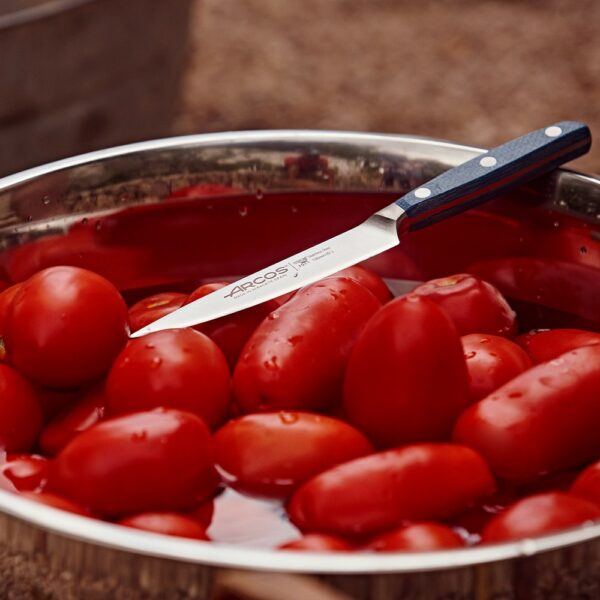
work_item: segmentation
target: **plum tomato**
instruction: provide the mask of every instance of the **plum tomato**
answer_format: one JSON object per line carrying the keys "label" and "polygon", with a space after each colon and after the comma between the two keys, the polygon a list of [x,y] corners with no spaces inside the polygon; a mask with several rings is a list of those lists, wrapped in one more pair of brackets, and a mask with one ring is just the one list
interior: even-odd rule
{"label": "plum tomato", "polygon": [[379,535],[373,539],[366,545],[366,549],[379,552],[400,551],[427,551],[463,547],[465,543],[460,535],[447,526],[436,522],[421,522],[406,525]]}
{"label": "plum tomato", "polygon": [[368,320],[380,308],[380,303],[370,291],[354,280],[346,277],[332,277],[310,285],[300,290],[287,302],[267,317],[258,327],[244,348],[234,371],[233,383],[235,401],[243,413],[280,410],[324,411],[334,405],[341,397],[344,369],[354,341]]}
{"label": "plum tomato", "polygon": [[18,283],[8,288],[3,290],[0,294],[0,360],[4,361],[6,357],[6,353],[3,340],[6,316],[8,309],[22,284]]}
{"label": "plum tomato", "polygon": [[308,480],[294,493],[288,506],[288,513],[292,522],[303,531],[313,531],[345,535],[378,533],[399,526],[404,520],[433,520],[449,518],[496,491],[495,482],[485,462],[475,451],[461,445],[428,443],[410,445],[373,454],[341,464]]}
{"label": "plum tomato", "polygon": [[468,403],[468,376],[459,336],[448,315],[428,298],[410,295],[397,298],[383,306],[368,323],[359,336],[352,350],[346,370],[344,386],[344,407],[348,420],[363,432],[379,447],[390,447],[409,442],[440,440],[449,436],[454,422]]}
{"label": "plum tomato", "polygon": [[247,415],[230,421],[217,432],[214,437],[217,470],[227,485],[242,493],[273,498],[285,498],[300,484],[309,478],[336,465],[370,453],[374,448],[363,434],[350,425],[341,420],[316,414],[290,411]]}
{"label": "plum tomato", "polygon": [[66,498],[56,494],[46,491],[39,492],[24,492],[20,494],[20,496],[36,502],[42,504],[65,511],[84,516],[89,517],[93,516],[89,510]]}
{"label": "plum tomato", "polygon": [[59,414],[43,428],[39,441],[40,447],[45,454],[51,456],[55,455],[75,436],[95,424],[103,418],[105,410],[105,401],[104,390],[97,386],[89,391],[72,406]]}
{"label": "plum tomato", "polygon": [[598,269],[585,265],[556,260],[525,257],[513,257],[489,261],[482,261],[470,266],[468,270],[490,282],[518,309],[520,325],[527,328],[546,327],[580,327],[594,329],[600,328],[600,315],[598,308],[600,301],[600,280]]}
{"label": "plum tomato", "polygon": [[167,315],[179,308],[185,303],[187,297],[184,293],[170,292],[163,292],[148,297],[137,302],[129,308],[128,317],[130,329],[134,332]]}
{"label": "plum tomato", "polygon": [[225,418],[230,396],[230,372],[222,352],[212,340],[205,335],[192,329],[187,328],[160,331],[130,340],[114,362],[108,376],[106,384],[106,415],[116,415],[163,406],[189,411],[203,418],[212,429]]}
{"label": "plum tomato", "polygon": [[549,361],[567,352],[580,347],[591,345],[600,344],[600,333],[576,329],[562,329],[543,330],[534,330],[522,335],[518,336],[515,340],[528,354],[535,364]]}
{"label": "plum tomato", "polygon": [[160,408],[151,411],[135,413],[107,420],[97,424],[72,439],[51,462],[48,473],[47,490],[57,493],[103,516],[114,517],[150,511],[177,510],[190,508],[214,492],[217,480],[213,464],[213,451],[210,433],[203,420],[188,412]]}
{"label": "plum tomato", "polygon": [[[209,336],[222,350],[231,369],[233,369],[245,344],[259,324],[272,312],[281,305],[277,298],[221,318],[199,324],[193,328]],[[228,284],[224,282],[205,284],[196,289],[186,300],[186,304],[203,297]]]}
{"label": "plum tomato", "polygon": [[147,512],[129,516],[118,521],[119,525],[165,535],[181,537],[207,541],[209,539],[203,526],[197,521],[187,516],[174,512],[168,512]]}
{"label": "plum tomato", "polygon": [[561,492],[550,492],[527,497],[518,501],[496,516],[488,523],[483,532],[482,537],[482,543],[499,542],[513,540],[546,534],[561,529],[578,526],[590,521],[600,519],[600,507],[586,500],[565,494]]}
{"label": "plum tomato", "polygon": [[574,467],[597,458],[600,453],[600,437],[597,432],[600,419],[600,404],[597,399],[600,388],[600,346],[587,346],[567,353],[549,362],[538,365],[516,377],[485,398],[469,407],[459,418],[454,431],[454,441],[474,448],[486,459],[496,476],[505,480],[526,483],[538,479],[542,476]]}
{"label": "plum tomato", "polygon": [[487,333],[500,336],[511,337],[516,334],[516,315],[505,299],[493,285],[475,276],[468,274],[457,274],[442,278],[430,280],[415,288],[412,293],[421,296],[426,296],[440,306],[452,319],[460,335],[464,335],[472,333]]}
{"label": "plum tomato", "polygon": [[314,533],[310,533],[298,539],[279,546],[279,550],[294,550],[316,552],[331,552],[342,551],[349,552],[354,551],[358,548],[343,538],[327,534]]}
{"label": "plum tomato", "polygon": [[4,477],[11,481],[16,490],[21,491],[34,491],[41,488],[46,479],[48,465],[48,461],[44,456],[34,455],[19,454],[15,455],[8,455],[5,463],[0,465],[0,471]]}
{"label": "plum tomato", "polygon": [[600,507],[600,461],[598,461],[589,466],[581,472],[570,487],[570,494],[586,499],[599,505]]}
{"label": "plum tomato", "polygon": [[16,370],[4,364],[0,364],[0,449],[9,452],[26,452],[33,446],[42,427],[43,417],[38,397],[32,385]]}
{"label": "plum tomato", "polygon": [[73,388],[97,379],[105,373],[127,340],[128,333],[126,305],[116,288],[107,280],[93,272],[75,267],[60,266],[48,268],[35,274],[21,285],[7,311],[5,323],[4,339],[7,356],[10,363],[27,377],[40,384],[55,388]]}
{"label": "plum tomato", "polygon": [[383,304],[387,303],[391,298],[391,292],[381,277],[374,272],[366,268],[359,265],[354,265],[336,273],[334,276],[344,276],[353,279],[371,291],[376,298]]}
{"label": "plum tomato", "polygon": [[505,383],[531,367],[532,363],[526,352],[517,344],[505,338],[488,334],[469,334],[461,338],[469,377],[469,394],[472,402],[477,401],[491,393]]}

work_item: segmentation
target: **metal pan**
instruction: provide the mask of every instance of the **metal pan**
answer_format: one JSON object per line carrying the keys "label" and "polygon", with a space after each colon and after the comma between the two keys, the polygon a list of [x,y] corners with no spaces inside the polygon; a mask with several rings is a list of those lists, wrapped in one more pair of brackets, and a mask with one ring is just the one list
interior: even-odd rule
{"label": "metal pan", "polygon": [[[246,272],[307,244],[306,230],[319,241],[361,220],[376,205],[477,154],[479,149],[424,138],[316,131],[269,131],[192,136],[135,144],[72,158],[0,179],[0,263],[5,270],[21,268],[29,248],[37,249],[36,266],[45,265],[39,240],[67,241],[70,226],[103,217],[97,234],[106,260],[98,265],[128,293],[166,281],[199,280]],[[294,598],[285,588],[305,590],[304,597],[373,599],[546,598],[600,597],[600,525],[570,530],[532,540],[449,551],[423,553],[323,555],[244,548],[163,537],[72,515],[0,491],[0,598],[203,598],[234,597],[261,598],[255,575],[262,572],[261,582],[278,576],[262,598],[273,598],[273,584],[283,598]],[[592,244],[600,228],[600,179],[563,170],[489,207],[528,220],[566,219],[589,224]],[[111,243],[120,240],[152,252],[165,249],[171,234],[177,235],[184,249],[196,249],[186,261],[171,264],[169,254],[142,275],[110,261]],[[216,185],[229,192],[184,203],[167,199],[173,190],[198,183]],[[376,266],[384,276],[417,279],[406,271],[406,260],[393,250]],[[239,245],[225,248],[218,231],[224,222],[235,228]],[[473,247],[473,260],[479,257],[482,248]],[[240,253],[251,244],[252,254]]]}

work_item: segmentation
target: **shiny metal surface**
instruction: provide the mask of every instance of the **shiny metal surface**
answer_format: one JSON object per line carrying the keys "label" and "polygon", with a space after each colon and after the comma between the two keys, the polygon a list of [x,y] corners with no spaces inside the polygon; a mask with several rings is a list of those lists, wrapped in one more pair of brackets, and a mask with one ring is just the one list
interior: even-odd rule
{"label": "shiny metal surface", "polygon": [[[0,573],[6,582],[23,591],[21,598],[50,586],[49,598],[72,597],[208,598],[220,572],[231,568],[316,575],[355,598],[382,600],[397,598],[561,598],[571,589],[575,597],[594,597],[600,590],[600,525],[578,528],[530,540],[449,551],[382,555],[358,554],[325,555],[248,549],[165,537],[124,528],[58,511],[0,491]],[[130,145],[71,158],[0,179],[0,252],[64,231],[75,222],[137,206],[160,204],[173,189],[202,181],[230,185],[260,195],[267,190],[291,192],[313,190],[402,192],[477,154],[480,149],[415,137],[316,131],[263,131],[189,136]],[[536,209],[566,214],[595,225],[600,222],[600,179],[563,170],[526,190]],[[280,168],[284,157],[309,153],[327,158],[327,167],[300,173]],[[250,255],[246,265],[249,273],[255,265]],[[131,595],[115,595],[118,585]]]}

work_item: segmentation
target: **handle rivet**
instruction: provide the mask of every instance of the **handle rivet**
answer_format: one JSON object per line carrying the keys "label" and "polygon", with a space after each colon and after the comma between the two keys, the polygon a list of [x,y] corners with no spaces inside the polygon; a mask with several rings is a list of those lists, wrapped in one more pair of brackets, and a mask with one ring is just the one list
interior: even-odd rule
{"label": "handle rivet", "polygon": [[418,198],[426,198],[430,196],[432,192],[429,188],[425,187],[421,187],[417,189],[416,189],[414,193],[414,195]]}
{"label": "handle rivet", "polygon": [[497,163],[497,159],[492,156],[484,156],[479,162],[479,164],[483,167],[492,167],[496,165]]}
{"label": "handle rivet", "polygon": [[544,132],[546,136],[551,137],[557,137],[561,135],[562,134],[562,130],[560,127],[556,126],[551,126],[547,128],[546,127],[545,132]]}

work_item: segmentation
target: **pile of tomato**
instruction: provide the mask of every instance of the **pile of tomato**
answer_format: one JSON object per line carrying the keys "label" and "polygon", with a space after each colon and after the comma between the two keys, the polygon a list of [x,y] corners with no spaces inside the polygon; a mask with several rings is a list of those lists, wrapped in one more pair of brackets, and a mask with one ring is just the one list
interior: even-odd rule
{"label": "pile of tomato", "polygon": [[0,293],[0,335],[3,343],[0,379],[0,489],[85,516],[159,533],[208,541],[214,501],[227,487],[243,495],[273,500],[300,533],[280,547],[327,551],[386,551],[429,550],[520,539],[600,520],[600,334],[582,329],[554,329],[519,332],[515,311],[495,287],[474,274],[459,274],[425,282],[408,294],[393,299],[380,276],[359,265],[259,306],[191,328],[163,331],[129,340],[129,332],[223,286],[224,282],[204,284],[190,294],[163,291],[128,306],[115,286],[97,273],[71,266],[53,266]]}

